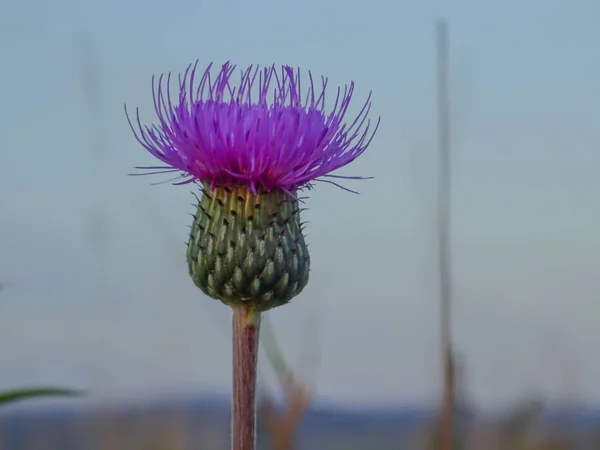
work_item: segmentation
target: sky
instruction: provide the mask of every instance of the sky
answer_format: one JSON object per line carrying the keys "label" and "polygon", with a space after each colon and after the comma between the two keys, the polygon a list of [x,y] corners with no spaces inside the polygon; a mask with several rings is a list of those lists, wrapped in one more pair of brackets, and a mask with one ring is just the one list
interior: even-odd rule
{"label": "sky", "polygon": [[[593,0],[557,1],[450,2],[373,0],[241,1],[72,0],[7,2],[0,4],[0,281],[7,283],[0,295],[0,388],[33,383],[65,384],[89,389],[93,398],[151,397],[171,393],[229,392],[230,378],[229,310],[196,289],[186,273],[185,244],[193,199],[188,186],[152,185],[165,177],[128,177],[135,166],[155,163],[133,138],[122,105],[139,106],[144,121],[152,122],[151,75],[183,71],[189,63],[290,64],[328,77],[332,85],[356,82],[354,114],[372,90],[372,117],[382,116],[381,127],[367,152],[338,174],[372,176],[373,180],[347,182],[358,196],[325,184],[312,191],[306,215],[312,260],[311,280],[306,290],[289,305],[268,313],[289,362],[323,402],[353,405],[385,405],[434,401],[441,389],[435,217],[436,138],[434,21],[447,18],[450,28],[453,156],[452,233],[455,344],[467,363],[468,394],[482,406],[500,405],[532,392],[559,400],[600,402],[600,361],[592,350],[600,339],[600,238],[597,231],[600,220],[600,55],[599,3]],[[274,378],[263,360],[261,387]]]}

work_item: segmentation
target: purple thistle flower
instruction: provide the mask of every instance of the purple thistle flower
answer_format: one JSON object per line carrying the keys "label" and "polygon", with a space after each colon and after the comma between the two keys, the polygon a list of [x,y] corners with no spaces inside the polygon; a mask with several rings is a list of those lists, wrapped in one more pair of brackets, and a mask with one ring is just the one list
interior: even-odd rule
{"label": "purple thistle flower", "polygon": [[313,180],[338,184],[326,178],[362,178],[334,176],[331,172],[352,162],[367,149],[379,125],[370,133],[370,96],[355,119],[348,126],[344,121],[354,90],[354,84],[337,89],[335,103],[328,113],[325,104],[327,79],[323,78],[318,89],[309,71],[309,88],[302,92],[300,71],[284,65],[279,72],[274,66],[261,69],[251,66],[242,72],[239,84],[234,86],[230,79],[236,67],[225,63],[215,80],[211,79],[210,64],[196,85],[197,62],[178,78],[178,98],[171,98],[171,74],[153,81],[154,106],[158,117],[157,125],[143,126],[137,113],[137,132],[128,116],[129,123],[138,141],[167,166],[139,168],[169,172],[183,172],[184,180],[175,184],[198,183],[202,193],[191,229],[186,254],[190,276],[197,287],[209,296],[233,307],[234,391],[232,406],[232,449],[237,450],[253,450],[255,446],[256,373],[261,312],[286,304],[303,290],[309,281],[310,259],[301,221],[298,191],[310,187]]}
{"label": "purple thistle flower", "polygon": [[242,72],[239,84],[234,86],[230,80],[236,67],[226,63],[213,81],[210,64],[197,82],[197,62],[179,77],[177,99],[171,93],[171,75],[160,76],[157,83],[153,82],[154,105],[158,118],[157,125],[143,126],[137,113],[138,132],[127,117],[137,140],[166,166],[140,168],[170,172],[183,172],[181,184],[196,182],[201,185],[202,194],[192,226],[187,252],[189,273],[196,285],[206,294],[230,306],[249,308],[259,312],[287,303],[305,287],[309,278],[310,259],[300,218],[298,191],[311,186],[313,180],[338,184],[326,178],[360,178],[329,175],[335,170],[350,163],[366,150],[377,129],[379,121],[371,133],[368,117],[371,105],[370,96],[355,119],[348,126],[344,121],[354,90],[354,84],[339,89],[333,106],[328,113],[325,106],[327,79],[323,78],[318,89],[310,73],[307,92],[301,89],[300,71],[284,65],[279,72],[274,66],[261,69],[251,66]]}
{"label": "purple thistle flower", "polygon": [[207,67],[196,86],[198,63],[188,68],[179,80],[179,93],[176,103],[171,95],[171,74],[159,76],[157,85],[153,77],[154,106],[158,117],[158,123],[149,127],[142,124],[137,111],[138,130],[128,121],[138,141],[153,155],[168,166],[138,168],[184,172],[185,181],[176,184],[200,181],[211,186],[246,185],[255,193],[258,187],[268,191],[279,188],[289,193],[314,181],[329,181],[321,178],[363,178],[334,176],[329,173],[352,162],[365,151],[373,138],[379,124],[379,119],[371,134],[368,116],[371,107],[370,96],[357,116],[348,127],[344,121],[354,90],[354,82],[342,89],[338,87],[334,106],[327,113],[325,105],[327,78],[321,78],[321,88],[316,87],[312,75],[309,71],[309,89],[302,93],[300,71],[284,65],[279,73],[275,66],[262,68],[250,66],[242,72],[239,84],[234,86],[231,79],[236,66],[227,63],[223,65],[215,80],[211,79],[211,64]]}

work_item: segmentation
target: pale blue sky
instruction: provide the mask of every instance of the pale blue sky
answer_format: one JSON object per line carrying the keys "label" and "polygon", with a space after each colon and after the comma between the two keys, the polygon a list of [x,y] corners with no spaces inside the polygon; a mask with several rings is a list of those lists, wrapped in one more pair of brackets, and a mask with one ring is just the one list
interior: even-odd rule
{"label": "pale blue sky", "polygon": [[[183,252],[192,198],[188,187],[149,186],[161,178],[127,178],[133,166],[154,163],[132,137],[123,113],[123,102],[142,108],[143,117],[151,119],[151,76],[162,71],[182,71],[190,62],[287,63],[329,76],[333,85],[356,81],[356,107],[373,89],[373,113],[383,116],[380,130],[367,154],[340,173],[376,176],[376,180],[351,182],[361,197],[324,185],[312,193],[308,215],[313,264],[311,283],[299,299],[270,315],[293,364],[310,361],[304,374],[325,401],[344,403],[392,403],[429,400],[438,393],[438,354],[434,217],[435,145],[434,20],[445,16],[450,22],[454,118],[454,244],[457,344],[470,360],[470,390],[477,401],[488,404],[506,401],[533,388],[555,397],[600,399],[600,363],[593,350],[600,339],[600,237],[600,176],[600,3],[593,0],[567,2],[534,0],[430,2],[309,0],[300,3],[271,0],[239,1],[9,1],[0,4],[0,152],[0,281],[13,282],[0,296],[0,387],[29,382],[69,383],[91,388],[97,397],[229,389],[228,310],[197,292],[187,275]],[[93,210],[108,216],[108,242],[93,245],[86,230]],[[84,89],[82,69],[96,66],[97,90],[91,94]],[[99,144],[105,155],[93,156]]]}

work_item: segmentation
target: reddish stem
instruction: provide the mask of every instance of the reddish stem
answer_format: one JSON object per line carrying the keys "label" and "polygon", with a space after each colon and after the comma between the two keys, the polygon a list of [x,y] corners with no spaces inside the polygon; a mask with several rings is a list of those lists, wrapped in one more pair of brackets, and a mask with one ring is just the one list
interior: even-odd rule
{"label": "reddish stem", "polygon": [[258,351],[260,323],[260,313],[249,308],[234,308],[233,321],[233,393],[232,416],[232,450],[255,450],[256,434],[256,386]]}

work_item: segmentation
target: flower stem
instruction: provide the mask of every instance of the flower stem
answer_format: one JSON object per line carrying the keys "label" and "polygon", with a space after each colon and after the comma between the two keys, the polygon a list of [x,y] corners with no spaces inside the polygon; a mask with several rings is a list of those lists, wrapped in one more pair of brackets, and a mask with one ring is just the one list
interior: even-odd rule
{"label": "flower stem", "polygon": [[233,315],[233,390],[232,413],[232,450],[255,450],[256,436],[256,386],[258,351],[260,323],[261,314],[253,309],[242,307],[235,307]]}

